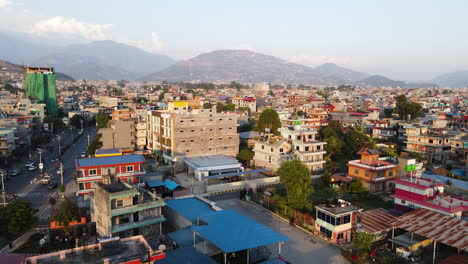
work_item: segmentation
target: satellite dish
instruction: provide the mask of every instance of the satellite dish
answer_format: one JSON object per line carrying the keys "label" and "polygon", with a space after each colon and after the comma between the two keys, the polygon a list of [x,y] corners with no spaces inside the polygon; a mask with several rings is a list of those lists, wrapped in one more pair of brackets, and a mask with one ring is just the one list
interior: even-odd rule
{"label": "satellite dish", "polygon": [[160,244],[158,247],[159,250],[163,251],[167,248],[166,247],[164,244]]}

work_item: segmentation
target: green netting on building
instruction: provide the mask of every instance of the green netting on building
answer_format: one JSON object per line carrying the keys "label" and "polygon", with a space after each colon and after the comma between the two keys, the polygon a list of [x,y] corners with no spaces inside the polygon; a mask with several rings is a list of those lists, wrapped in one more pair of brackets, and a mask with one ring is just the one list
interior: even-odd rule
{"label": "green netting on building", "polygon": [[41,102],[46,104],[47,115],[56,117],[58,115],[58,111],[56,91],[56,78],[55,74],[28,73],[25,76],[26,95],[31,98],[39,100]]}

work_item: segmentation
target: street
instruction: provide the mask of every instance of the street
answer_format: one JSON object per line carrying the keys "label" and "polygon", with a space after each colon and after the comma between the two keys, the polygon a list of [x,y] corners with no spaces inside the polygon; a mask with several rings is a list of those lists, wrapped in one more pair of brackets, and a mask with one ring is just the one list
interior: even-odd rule
{"label": "street", "polygon": [[[59,158],[58,140],[55,135],[52,141],[45,145],[41,146],[43,151],[41,155],[36,151],[32,152],[32,160],[37,168],[38,167],[40,155],[44,164],[44,171],[51,174],[60,187],[61,181],[60,174],[57,174],[58,162],[51,163],[51,160],[61,158],[63,165],[63,178],[66,189],[65,194],[68,198],[74,196],[77,189],[76,183],[72,180],[72,175],[75,171],[75,162],[76,156],[86,150],[88,142],[88,134],[91,141],[96,133],[93,128],[86,128],[80,138],[69,148],[62,152],[62,154]],[[38,217],[42,219],[48,218],[50,214],[50,206],[48,202],[48,197],[61,197],[58,188],[49,190],[46,184],[44,185],[35,182],[35,178],[40,174],[40,170],[28,171],[24,165],[27,160],[26,158],[13,165],[11,169],[21,169],[22,173],[15,177],[11,177],[5,184],[6,196],[10,198],[14,195],[18,198],[32,203],[33,208],[39,209]],[[67,131],[58,135],[61,137],[60,143],[62,151],[67,146],[72,144],[73,139],[80,135],[76,132]],[[55,148],[51,151],[47,150],[50,145]]]}
{"label": "street", "polygon": [[[218,206],[222,208],[236,211],[290,238],[292,240],[285,242],[282,246],[281,257],[291,263],[333,263],[335,264],[348,263],[342,256],[338,249],[319,238],[313,236],[301,230],[290,225],[286,222],[273,215],[267,211],[249,202],[239,200],[239,192],[234,193],[229,193],[213,196],[208,196],[207,198],[216,202]],[[269,245],[268,247],[271,251],[273,256],[278,256],[278,245]]]}

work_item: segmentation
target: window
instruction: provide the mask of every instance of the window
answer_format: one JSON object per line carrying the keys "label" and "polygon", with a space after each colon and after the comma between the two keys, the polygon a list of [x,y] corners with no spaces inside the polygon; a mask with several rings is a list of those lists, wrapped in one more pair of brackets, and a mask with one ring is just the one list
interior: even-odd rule
{"label": "window", "polygon": [[117,200],[116,203],[117,208],[118,207],[122,207],[123,205],[123,200]]}
{"label": "window", "polygon": [[93,175],[97,175],[97,170],[95,169],[90,169],[89,171],[89,175],[92,176]]}
{"label": "window", "polygon": [[183,123],[183,120],[180,120],[180,123]]}
{"label": "window", "polygon": [[221,119],[220,117],[219,121],[223,121],[222,117]]}
{"label": "window", "polygon": [[274,150],[275,149],[271,148],[271,152],[274,152]]}
{"label": "window", "polygon": [[191,132],[195,132],[195,130],[191,130]]}
{"label": "window", "polygon": [[222,129],[223,128],[219,128],[220,132]]}
{"label": "window", "polygon": [[187,149],[186,151],[187,153],[191,151]]}
{"label": "window", "polygon": [[344,237],[344,233],[341,233],[337,235],[337,239],[343,239]]}
{"label": "window", "polygon": [[401,204],[406,204],[406,201],[405,200],[401,200]]}
{"label": "window", "polygon": [[320,227],[320,231],[321,233],[329,238],[331,238],[332,234],[333,233],[329,230],[321,226]]}
{"label": "window", "polygon": [[359,170],[358,169],[354,169],[354,174],[358,175],[359,174]]}
{"label": "window", "polygon": [[193,138],[191,141],[190,139],[190,142],[194,142]]}
{"label": "window", "polygon": [[183,133],[185,131],[181,130],[180,129],[180,133]]}
{"label": "window", "polygon": [[280,148],[279,151],[281,153],[284,151],[283,148]]}
{"label": "window", "polygon": [[393,177],[394,176],[394,172],[393,171],[389,171],[388,173],[388,177]]}
{"label": "window", "polygon": [[191,122],[195,122],[195,120],[191,120]]}
{"label": "window", "polygon": [[350,222],[350,215],[347,215],[343,217],[343,224],[351,223]]}
{"label": "window", "polygon": [[433,141],[432,139],[429,139],[429,142],[430,144],[434,142]]}
{"label": "window", "polygon": [[369,171],[365,171],[365,177],[369,177],[370,175]]}
{"label": "window", "polygon": [[221,136],[219,139],[220,140],[222,140]]}
{"label": "window", "polygon": [[261,148],[264,149],[264,145],[262,145]]}
{"label": "window", "polygon": [[134,167],[132,166],[127,166],[126,169],[127,172],[133,172],[134,171]]}
{"label": "window", "polygon": [[185,143],[186,141],[187,140],[182,140],[182,143]]}

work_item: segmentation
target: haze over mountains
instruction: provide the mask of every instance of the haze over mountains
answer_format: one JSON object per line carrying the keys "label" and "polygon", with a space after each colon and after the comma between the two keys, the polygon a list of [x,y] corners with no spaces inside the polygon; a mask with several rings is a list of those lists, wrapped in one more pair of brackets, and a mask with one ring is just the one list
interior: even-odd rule
{"label": "haze over mountains", "polygon": [[[20,73],[24,72],[23,71],[23,67],[19,65],[14,64],[7,61],[0,60],[0,72]],[[58,72],[56,72],[56,77],[58,80],[69,81],[73,81],[75,80],[71,77],[65,74]]]}
{"label": "haze over mountains", "polygon": [[373,75],[341,67],[332,63],[326,63],[317,67],[312,67],[290,62],[276,57],[247,50],[218,50],[201,54],[193,58],[177,62],[165,55],[153,54],[132,46],[115,42],[110,40],[64,46],[55,45],[30,35],[26,37],[0,33],[0,60],[5,60],[17,64],[37,65],[54,67],[56,71],[64,73],[76,79],[103,80],[179,81],[224,82],[237,81],[246,83],[267,82],[273,83],[331,85],[348,84],[413,88],[411,87],[429,87],[435,84],[439,86],[464,87],[468,86],[468,71],[459,71],[438,76],[431,81],[420,83],[410,83],[392,80],[380,75]]}

